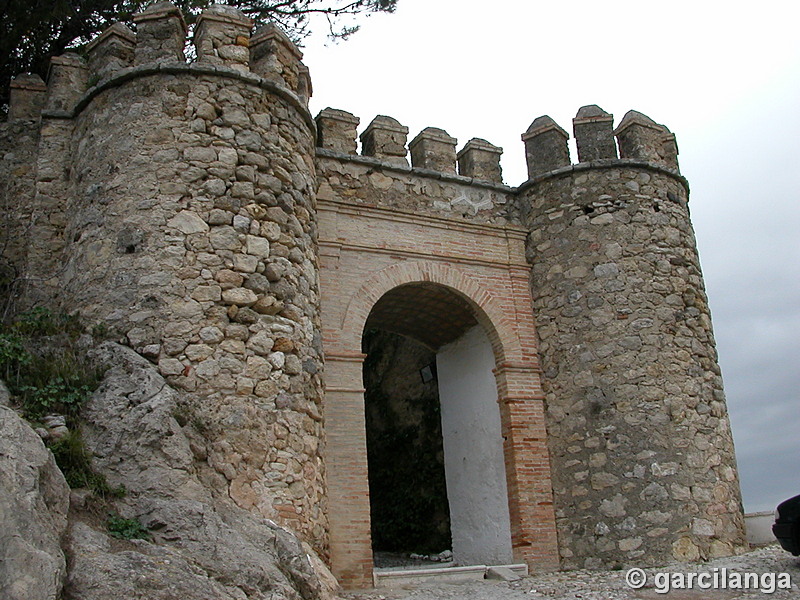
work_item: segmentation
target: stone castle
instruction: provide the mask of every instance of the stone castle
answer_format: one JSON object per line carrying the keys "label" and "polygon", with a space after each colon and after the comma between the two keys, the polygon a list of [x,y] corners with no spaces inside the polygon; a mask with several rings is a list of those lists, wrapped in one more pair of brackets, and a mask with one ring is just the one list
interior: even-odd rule
{"label": "stone castle", "polygon": [[362,337],[366,328],[400,333],[437,352],[448,493],[455,558],[465,563],[525,563],[533,571],[703,559],[739,552],[745,546],[738,477],[710,316],[688,210],[689,184],[679,173],[675,138],[667,128],[632,110],[614,129],[613,117],[596,106],[581,107],[573,123],[579,162],[571,165],[566,131],[546,116],[535,119],[523,136],[529,179],[516,188],[503,184],[499,162],[502,149],[475,138],[456,151],[457,140],[429,126],[407,144],[408,129],[390,117],[378,116],[360,133],[361,153],[357,152],[358,117],[329,107],[313,118],[307,107],[312,83],[296,46],[274,25],[258,28],[240,12],[217,4],[200,15],[194,33],[195,61],[185,61],[186,25],[178,8],[160,1],[134,17],[136,32],[117,23],[88,45],[84,58],[71,53],[53,59],[47,83],[27,74],[13,80],[8,122],[0,127],[1,178],[6,198],[5,258],[22,303],[76,312],[152,362],[172,387],[191,397],[193,413],[206,424],[207,447],[196,454],[216,472],[215,487],[240,507],[290,528],[321,555],[344,586],[369,586],[373,573],[364,402]]}

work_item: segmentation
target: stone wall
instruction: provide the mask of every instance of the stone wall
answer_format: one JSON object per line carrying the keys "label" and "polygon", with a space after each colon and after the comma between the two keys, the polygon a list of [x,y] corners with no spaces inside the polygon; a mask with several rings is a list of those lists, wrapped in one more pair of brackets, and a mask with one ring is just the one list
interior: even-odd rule
{"label": "stone wall", "polygon": [[[0,266],[0,289],[8,299],[19,295],[24,289],[24,277],[27,270],[28,235],[38,214],[32,210],[35,185],[36,157],[39,135],[39,121],[25,120],[0,124],[0,196],[2,219],[0,223],[0,255],[2,259]],[[4,304],[0,310],[6,309]]]}
{"label": "stone wall", "polygon": [[[457,155],[455,148],[456,139],[449,137],[442,129],[427,128],[411,142],[412,165],[408,165],[406,140],[408,129],[390,117],[377,116],[361,135],[362,153],[356,154],[356,127],[360,119],[344,111],[327,108],[316,117],[320,140],[317,152],[317,168],[320,181],[318,195],[321,199],[345,201],[357,205],[386,207],[432,216],[453,217],[473,222],[501,225],[513,222],[507,205],[513,190],[502,183],[499,161],[502,149],[478,139],[470,140]],[[460,171],[456,175],[456,163]]]}
{"label": "stone wall", "polygon": [[7,310],[16,309],[17,299],[26,291],[27,262],[29,237],[37,220],[48,217],[34,209],[34,199],[42,108],[44,103],[46,87],[43,81],[36,75],[20,75],[12,81],[10,93],[10,107],[8,121],[0,124],[0,209],[2,216],[0,223],[0,290],[6,302],[0,303],[0,317],[5,316]]}

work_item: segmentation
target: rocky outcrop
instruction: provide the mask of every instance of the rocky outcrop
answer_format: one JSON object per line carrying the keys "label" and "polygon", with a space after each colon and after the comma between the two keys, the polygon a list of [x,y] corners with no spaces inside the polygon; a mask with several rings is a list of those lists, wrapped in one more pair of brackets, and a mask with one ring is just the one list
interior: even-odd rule
{"label": "rocky outcrop", "polygon": [[112,486],[125,485],[126,495],[114,501],[114,509],[125,517],[138,519],[151,533],[151,540],[120,540],[109,535],[104,522],[108,507],[87,492],[73,492],[71,507],[69,487],[39,435],[9,407],[4,385],[0,390],[0,431],[0,596],[5,600],[54,600],[58,599],[105,600],[118,597],[146,600],[334,600],[337,583],[314,552],[286,529],[236,506],[230,498],[211,490],[228,490],[216,480],[223,476],[207,463],[207,444],[186,415],[189,399],[166,384],[153,365],[128,348],[108,342],[90,352],[93,360],[109,367],[102,384],[85,406],[82,430],[87,446],[94,455],[94,469],[105,475]]}
{"label": "rocky outcrop", "polygon": [[205,442],[184,415],[187,400],[167,384],[153,366],[130,349],[108,342],[92,352],[94,359],[110,367],[102,384],[85,408],[83,430],[87,445],[95,455],[95,467],[106,476],[111,486],[124,485],[128,493],[115,503],[122,516],[136,518],[152,532],[152,540],[118,541],[91,526],[90,520],[79,517],[71,524],[68,547],[72,563],[66,586],[69,595],[84,600],[99,600],[121,595],[127,598],[202,600],[209,599],[263,600],[276,598],[312,600],[333,598],[334,582],[320,561],[287,530],[237,507],[230,499],[210,491],[228,489],[216,480],[221,476],[206,463]]}
{"label": "rocky outcrop", "polygon": [[12,410],[4,405],[5,401],[0,403],[0,597],[6,600],[54,600],[60,597],[66,566],[65,558],[61,548],[61,539],[67,527],[69,488],[52,455],[32,428]]}

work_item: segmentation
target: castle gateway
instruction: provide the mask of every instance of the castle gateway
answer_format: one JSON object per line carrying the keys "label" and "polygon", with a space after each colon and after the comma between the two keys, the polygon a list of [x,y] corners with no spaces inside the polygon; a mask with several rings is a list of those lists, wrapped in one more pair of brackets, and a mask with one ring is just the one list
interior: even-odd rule
{"label": "castle gateway", "polygon": [[314,119],[306,107],[312,86],[299,52],[283,33],[269,25],[251,34],[252,22],[231,7],[213,6],[200,17],[194,37],[197,59],[188,65],[183,57],[186,27],[178,9],[161,1],[135,17],[137,33],[117,23],[88,46],[87,60],[69,54],[53,59],[48,84],[31,75],[14,81],[9,121],[2,130],[4,184],[13,203],[6,258],[27,283],[23,302],[79,312],[88,324],[102,324],[155,364],[170,384],[191,398],[197,417],[207,423],[207,461],[221,476],[219,486],[240,506],[289,527],[323,556],[344,586],[371,584],[375,505],[371,501],[365,402],[365,369],[381,335],[394,352],[408,341],[418,349],[401,359],[436,390],[438,450],[428,452],[444,473],[450,534],[456,559],[466,563],[526,563],[531,570],[653,564],[737,553],[745,544],[734,453],[704,287],[688,212],[688,183],[679,173],[674,135],[645,116],[631,110],[618,125],[598,106],[582,107],[573,123],[579,162],[570,164],[566,132],[546,116],[535,119],[523,137],[530,179],[516,188],[502,184],[499,162],[501,149],[477,138],[461,147],[444,130],[428,127],[407,144],[408,129],[390,117],[376,117],[361,134],[361,154],[357,154],[357,117],[327,108]]}

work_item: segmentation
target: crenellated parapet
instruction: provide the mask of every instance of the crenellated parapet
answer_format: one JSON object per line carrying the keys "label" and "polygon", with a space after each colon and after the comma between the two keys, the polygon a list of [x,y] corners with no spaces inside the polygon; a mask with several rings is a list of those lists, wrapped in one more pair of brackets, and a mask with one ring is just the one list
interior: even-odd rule
{"label": "crenellated parapet", "polygon": [[[457,140],[441,128],[427,127],[408,142],[408,128],[392,117],[380,115],[373,119],[360,135],[361,156],[373,158],[387,164],[403,167],[409,165],[409,154],[411,168],[502,184],[500,163],[501,149],[480,138],[473,138],[461,150],[456,151]],[[679,174],[675,138],[666,127],[635,111],[630,111],[615,130],[613,116],[595,104],[581,107],[573,121],[573,130],[578,151],[578,167],[583,168],[609,166],[616,163],[643,163]],[[523,135],[529,180],[535,180],[572,167],[568,142],[571,135],[546,114],[535,119]],[[358,153],[357,128],[360,120],[349,112],[328,108],[317,115],[318,147],[324,150],[352,156]]]}
{"label": "crenellated parapet", "polygon": [[[573,130],[578,151],[578,163],[604,163],[621,159],[640,161],[678,173],[677,148],[675,138],[665,126],[656,123],[648,117],[636,111],[629,111],[617,128],[613,129],[613,116],[596,105],[589,105],[581,108],[573,120]],[[569,134],[547,115],[536,119],[522,136],[525,148],[529,178],[534,179],[571,165],[568,143]],[[619,157],[616,151],[619,145]]]}
{"label": "crenellated parapet", "polygon": [[[301,61],[303,55],[285,33],[271,23],[258,28],[252,36],[253,21],[238,9],[224,5],[211,5],[198,17],[193,37],[196,59],[188,64],[184,52],[188,29],[180,9],[169,2],[156,2],[133,16],[136,33],[123,23],[116,23],[105,30],[87,45],[85,59],[73,52],[52,58],[47,81],[47,92],[41,108],[25,99],[35,97],[41,90],[41,84],[19,79],[12,87],[12,105],[27,107],[11,113],[12,118],[40,110],[58,118],[72,117],[101,92],[135,78],[159,74],[192,73],[199,76],[204,74],[242,79],[266,89],[276,90],[293,100],[303,112],[313,91],[308,68]],[[313,129],[313,120],[306,114],[306,120]]]}
{"label": "crenellated parapet", "polygon": [[[409,167],[409,154],[411,159],[411,170],[423,174],[466,179],[502,186],[502,171],[499,163],[503,150],[480,138],[473,138],[460,150],[456,152],[457,140],[441,128],[427,127],[414,137],[411,142],[407,142],[409,129],[393,118],[385,115],[377,115],[358,137],[361,142],[361,156],[376,160],[388,166],[401,169]],[[348,112],[326,107],[316,118],[318,133],[318,147],[323,150],[350,157],[358,156],[357,129],[360,119]]]}
{"label": "crenellated parapet", "polygon": [[409,129],[393,118],[383,115],[376,116],[358,137],[359,118],[346,111],[326,108],[316,116],[318,133],[316,169],[320,207],[355,203],[441,218],[455,218],[483,224],[502,225],[515,222],[513,189],[503,184],[499,160],[503,150],[480,138],[473,138],[456,153],[457,140],[441,128],[427,127],[407,143]]}

